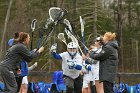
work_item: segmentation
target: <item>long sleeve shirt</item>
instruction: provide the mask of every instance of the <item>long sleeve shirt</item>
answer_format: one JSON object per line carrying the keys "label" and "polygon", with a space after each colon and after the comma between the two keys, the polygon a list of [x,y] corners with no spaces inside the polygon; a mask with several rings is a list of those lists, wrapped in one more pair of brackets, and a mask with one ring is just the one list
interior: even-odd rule
{"label": "long sleeve shirt", "polygon": [[30,52],[24,44],[20,43],[19,43],[15,45],[14,45],[8,49],[7,53],[4,59],[0,64],[0,66],[2,66],[8,68],[10,70],[16,71],[15,70],[17,66],[17,63],[18,65],[21,61],[22,60],[26,60],[24,61],[29,62],[34,58],[38,56],[38,53],[34,52]]}

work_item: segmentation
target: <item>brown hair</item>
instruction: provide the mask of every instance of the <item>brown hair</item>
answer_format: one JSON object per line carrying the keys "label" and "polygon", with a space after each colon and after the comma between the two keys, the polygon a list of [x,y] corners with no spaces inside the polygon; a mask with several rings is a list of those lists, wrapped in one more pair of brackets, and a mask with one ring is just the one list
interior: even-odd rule
{"label": "brown hair", "polygon": [[19,38],[20,34],[24,33],[22,32],[16,32],[14,35],[14,41],[15,43],[19,42]]}
{"label": "brown hair", "polygon": [[15,32],[17,33],[14,33],[14,39],[18,39],[19,37],[19,32]]}
{"label": "brown hair", "polygon": [[116,34],[111,32],[107,32],[103,35],[107,37],[109,41],[114,40],[115,40],[116,36]]}
{"label": "brown hair", "polygon": [[96,38],[96,41],[99,42],[100,45],[104,44],[103,43],[103,36],[100,36]]}
{"label": "brown hair", "polygon": [[19,41],[20,43],[24,42],[26,38],[27,38],[29,34],[24,32],[20,32],[19,35]]}

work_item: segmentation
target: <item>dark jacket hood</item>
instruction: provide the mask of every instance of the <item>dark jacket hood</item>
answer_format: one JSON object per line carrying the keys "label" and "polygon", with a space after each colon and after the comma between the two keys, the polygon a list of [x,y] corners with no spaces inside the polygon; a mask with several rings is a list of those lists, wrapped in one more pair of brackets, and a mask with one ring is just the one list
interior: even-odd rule
{"label": "dark jacket hood", "polygon": [[118,49],[119,48],[118,43],[115,39],[114,41],[109,41],[107,44],[115,48],[116,49]]}

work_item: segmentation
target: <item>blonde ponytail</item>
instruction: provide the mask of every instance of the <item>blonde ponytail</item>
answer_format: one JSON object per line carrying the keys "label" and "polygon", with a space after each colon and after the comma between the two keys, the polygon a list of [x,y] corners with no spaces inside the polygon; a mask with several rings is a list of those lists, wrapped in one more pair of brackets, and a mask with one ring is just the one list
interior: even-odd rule
{"label": "blonde ponytail", "polygon": [[115,40],[116,36],[116,34],[114,33],[112,33],[112,40]]}
{"label": "blonde ponytail", "polygon": [[103,35],[106,36],[109,41],[115,40],[116,36],[116,34],[111,32],[107,32]]}

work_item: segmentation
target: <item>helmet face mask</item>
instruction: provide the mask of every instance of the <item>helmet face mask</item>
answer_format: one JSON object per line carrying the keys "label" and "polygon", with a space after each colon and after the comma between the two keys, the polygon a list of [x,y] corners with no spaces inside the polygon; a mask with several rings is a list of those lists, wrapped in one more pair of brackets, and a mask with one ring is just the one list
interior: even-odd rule
{"label": "helmet face mask", "polygon": [[68,48],[68,52],[72,55],[74,55],[77,51],[77,49],[75,48]]}
{"label": "helmet face mask", "polygon": [[69,42],[67,46],[67,50],[71,55],[75,55],[76,52],[77,54],[77,47],[78,47],[76,43],[72,42],[70,42],[70,44]]}

